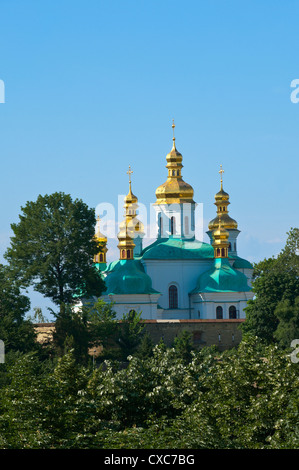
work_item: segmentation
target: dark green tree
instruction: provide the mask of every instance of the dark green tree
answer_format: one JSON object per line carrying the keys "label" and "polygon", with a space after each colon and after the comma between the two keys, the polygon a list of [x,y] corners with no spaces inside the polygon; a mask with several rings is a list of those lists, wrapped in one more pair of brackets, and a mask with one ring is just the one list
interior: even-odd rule
{"label": "dark green tree", "polygon": [[148,358],[152,356],[153,352],[154,344],[150,336],[146,331],[142,336],[140,343],[135,354],[142,359]]}
{"label": "dark green tree", "polygon": [[112,357],[119,348],[117,341],[119,334],[119,326],[116,317],[116,313],[113,309],[113,304],[105,302],[101,299],[98,299],[95,303],[91,303],[90,305],[85,306],[80,310],[85,311],[88,321],[88,326],[90,347],[102,347],[102,352],[101,357],[103,358]]}
{"label": "dark green tree", "polygon": [[53,345],[55,354],[60,357],[64,356],[72,348],[74,356],[79,363],[87,363],[89,357],[88,353],[90,340],[88,325],[88,317],[86,311],[74,310],[71,305],[65,305],[63,309],[58,314],[52,313],[56,316],[55,329],[53,333]]}
{"label": "dark green tree", "polygon": [[192,352],[194,349],[192,341],[192,337],[191,333],[185,330],[183,330],[174,340],[174,347],[179,357],[180,357],[187,363],[191,361],[192,357]]}
{"label": "dark green tree", "polygon": [[274,332],[274,336],[280,346],[284,348],[289,348],[293,339],[299,338],[299,295],[292,303],[289,299],[279,302],[275,310],[275,315],[279,322],[276,331]]}
{"label": "dark green tree", "polygon": [[17,279],[22,287],[33,285],[34,289],[50,299],[55,303],[62,306],[73,301],[74,297],[100,295],[104,288],[104,283],[99,273],[94,266],[93,258],[98,248],[97,243],[94,239],[94,229],[96,221],[94,210],[78,199],[73,201],[70,195],[57,192],[51,195],[39,196],[35,202],[28,202],[22,209],[19,222],[11,225],[14,234],[11,240],[11,244],[5,255]]}
{"label": "dark green tree", "polygon": [[22,294],[18,286],[15,282],[11,272],[7,266],[0,265],[0,339],[4,342],[5,348],[5,353],[12,351],[28,352],[37,349],[36,336],[32,322],[25,317],[30,308],[30,302],[27,296]]}
{"label": "dark green tree", "polygon": [[285,247],[278,256],[264,260],[254,265],[254,271],[253,290],[255,294],[255,299],[248,301],[246,309],[246,320],[242,326],[243,333],[248,333],[258,337],[269,344],[276,340],[275,333],[278,327],[280,320],[279,315],[276,315],[276,309],[281,302],[288,301],[293,304],[297,296],[299,296],[299,257],[297,253],[299,245],[299,230],[295,228],[289,232]]}
{"label": "dark green tree", "polygon": [[141,318],[141,313],[142,312],[138,313],[134,310],[130,310],[127,314],[124,314],[120,323],[119,339],[118,339],[121,350],[121,355],[123,360],[126,360],[128,356],[135,353],[141,341],[143,332],[145,325]]}

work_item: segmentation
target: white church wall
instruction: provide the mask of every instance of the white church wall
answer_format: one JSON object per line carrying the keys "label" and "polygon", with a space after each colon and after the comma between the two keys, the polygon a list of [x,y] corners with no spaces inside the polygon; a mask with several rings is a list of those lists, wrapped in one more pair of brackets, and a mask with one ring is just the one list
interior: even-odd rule
{"label": "white church wall", "polygon": [[216,319],[216,310],[217,306],[221,306],[223,310],[223,319],[229,319],[229,309],[232,305],[236,308],[237,314],[237,318],[245,319],[246,315],[244,310],[247,304],[247,300],[251,299],[253,296],[252,292],[223,292],[219,293],[215,292],[215,293],[196,294],[191,296],[191,319]]}
{"label": "white church wall", "polygon": [[[152,278],[152,287],[157,291],[161,292],[161,296],[159,300],[159,304],[164,310],[169,309],[169,287],[173,284],[177,286],[178,290],[178,308],[182,310],[182,314],[188,312],[188,315],[181,318],[189,318],[189,293],[195,288],[199,275],[206,271],[212,266],[213,260],[142,260],[146,273]],[[165,311],[162,315],[166,315]]]}
{"label": "white church wall", "polygon": [[116,319],[118,320],[122,319],[123,315],[128,313],[132,310],[134,310],[138,313],[141,313],[141,319],[157,319],[157,303],[160,296],[159,294],[136,294],[134,295],[116,295],[104,296],[102,297],[105,302],[113,302],[113,309],[116,313]]}

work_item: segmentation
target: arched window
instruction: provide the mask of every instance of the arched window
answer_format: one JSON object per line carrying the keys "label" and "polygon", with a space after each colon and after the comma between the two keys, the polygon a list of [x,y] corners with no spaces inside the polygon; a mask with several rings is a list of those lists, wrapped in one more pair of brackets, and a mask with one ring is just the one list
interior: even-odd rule
{"label": "arched window", "polygon": [[131,255],[131,253],[129,249],[127,251],[127,259],[130,259]]}
{"label": "arched window", "polygon": [[171,235],[174,235],[176,231],[175,222],[175,217],[171,217],[170,223],[171,227],[170,226]]}
{"label": "arched window", "polygon": [[169,288],[169,308],[172,309],[177,309],[178,307],[178,291],[176,286],[175,285],[171,285]]}
{"label": "arched window", "polygon": [[98,261],[103,262],[103,255],[101,252],[100,256],[100,260]]}
{"label": "arched window", "polygon": [[122,259],[125,259],[126,255],[126,252],[123,248],[122,253]]}
{"label": "arched window", "polygon": [[229,319],[235,319],[237,318],[237,314],[236,307],[234,306],[230,306],[229,309]]}
{"label": "arched window", "polygon": [[217,306],[216,311],[216,319],[223,319],[223,310],[222,306]]}

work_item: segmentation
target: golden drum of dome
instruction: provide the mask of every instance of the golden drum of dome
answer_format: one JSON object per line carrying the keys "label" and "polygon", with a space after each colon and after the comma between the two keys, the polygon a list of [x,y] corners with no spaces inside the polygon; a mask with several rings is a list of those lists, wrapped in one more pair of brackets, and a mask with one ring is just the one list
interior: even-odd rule
{"label": "golden drum of dome", "polygon": [[194,203],[193,197],[194,191],[191,185],[185,182],[182,178],[181,171],[183,167],[182,162],[182,155],[176,148],[175,143],[175,139],[173,136],[173,146],[170,152],[167,154],[166,159],[167,163],[166,167],[168,170],[168,177],[165,183],[159,186],[156,190],[156,205],[163,204],[173,204],[190,203]]}
{"label": "golden drum of dome", "polygon": [[219,223],[219,217],[218,220],[218,227],[213,232],[213,246],[215,245],[219,245],[228,244],[228,241],[229,233],[224,227],[222,217],[221,219],[221,223]]}

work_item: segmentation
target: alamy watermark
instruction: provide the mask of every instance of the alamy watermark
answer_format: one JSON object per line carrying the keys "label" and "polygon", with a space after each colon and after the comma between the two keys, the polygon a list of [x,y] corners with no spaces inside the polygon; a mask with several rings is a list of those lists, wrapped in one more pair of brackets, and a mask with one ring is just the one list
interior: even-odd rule
{"label": "alamy watermark", "polygon": [[[199,240],[203,240],[204,225],[203,214],[203,203],[197,203],[195,208],[191,203],[180,203],[167,204],[167,211],[153,203],[148,206],[138,202],[138,204],[132,204],[128,211],[133,210],[135,215],[132,219],[130,226],[127,227],[128,235],[134,238],[139,236],[139,232],[135,230],[136,225],[141,222],[144,229],[144,238],[155,239],[159,233],[162,238],[167,238],[171,236],[179,238],[182,233],[184,233],[184,238],[191,239],[194,237]],[[116,239],[121,224],[125,217],[124,204],[125,195],[118,195],[118,206],[116,207],[111,203],[105,202],[99,203],[96,208],[96,213],[100,218],[100,232],[109,239]],[[175,219],[175,229],[171,225],[171,219]]]}
{"label": "alamy watermark", "polygon": [[0,79],[0,103],[5,103],[5,86],[4,81]]}
{"label": "alamy watermark", "polygon": [[0,364],[5,362],[5,348],[4,341],[2,340],[0,340]]}
{"label": "alamy watermark", "polygon": [[299,356],[298,358],[299,350],[299,339],[294,339],[291,343],[291,347],[294,348],[294,349],[290,355],[291,361],[293,363],[298,363],[299,361]]}
{"label": "alamy watermark", "polygon": [[290,98],[292,103],[296,103],[295,104],[299,102],[299,79],[296,79],[292,80],[290,85],[292,89],[293,87],[294,89],[291,93]]}

